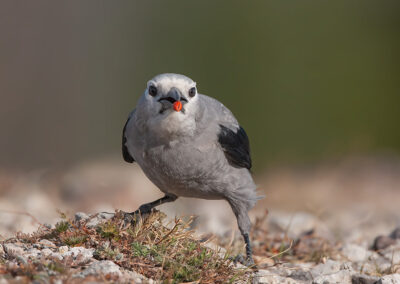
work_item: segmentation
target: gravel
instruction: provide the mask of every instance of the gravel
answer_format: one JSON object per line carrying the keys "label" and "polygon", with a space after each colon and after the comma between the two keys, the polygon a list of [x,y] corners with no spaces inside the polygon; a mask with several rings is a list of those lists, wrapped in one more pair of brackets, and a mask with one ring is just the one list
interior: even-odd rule
{"label": "gravel", "polygon": [[[381,248],[376,251],[368,248],[368,244],[364,243],[346,242],[340,245],[339,254],[335,259],[327,258],[321,258],[320,263],[308,262],[291,262],[274,263],[273,259],[265,263],[266,265],[252,275],[254,284],[276,284],[280,283],[297,284],[311,283],[316,284],[338,283],[373,284],[389,284],[400,283],[400,241],[397,237],[399,229],[395,229],[388,237],[383,235],[375,239],[372,249]],[[75,270],[72,275],[76,278],[84,278],[102,275],[108,280],[116,282],[151,283],[156,282],[145,277],[137,272],[122,268],[115,262],[108,260],[98,260],[94,258],[94,249],[89,249],[81,246],[73,247],[58,244],[46,239],[40,239],[36,244],[22,243],[16,240],[4,242],[0,247],[0,254],[5,260],[5,264],[9,267],[18,267],[21,263],[27,265],[32,262],[45,259],[56,259],[65,263],[69,263]],[[90,226],[96,226],[100,223],[111,218],[114,214],[102,213],[91,216],[84,213],[76,213],[75,220],[89,220]],[[302,214],[299,219],[307,224],[307,228],[318,226],[318,221],[307,214]],[[280,218],[276,217],[272,220],[276,226],[284,227],[289,220],[286,215]],[[300,221],[295,221],[291,234],[302,234]],[[0,275],[0,284],[4,282]],[[49,275],[56,272],[50,270]],[[385,245],[381,244],[384,239]]]}

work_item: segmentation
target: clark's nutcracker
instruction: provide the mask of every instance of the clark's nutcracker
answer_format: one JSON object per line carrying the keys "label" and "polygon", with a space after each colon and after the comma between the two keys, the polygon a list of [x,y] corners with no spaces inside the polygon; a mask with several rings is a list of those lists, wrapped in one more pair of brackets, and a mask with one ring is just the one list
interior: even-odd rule
{"label": "clark's nutcracker", "polygon": [[150,180],[166,195],[155,201],[141,205],[139,209],[131,214],[150,212],[155,206],[174,201],[181,196],[208,199],[225,199],[230,205],[237,219],[238,226],[246,244],[247,263],[253,264],[249,235],[251,224],[247,213],[255,204],[258,199],[255,185],[250,172],[251,164],[249,141],[246,133],[229,110],[221,103],[215,99],[198,93],[195,82],[186,76],[177,74],[160,74],[150,80],[144,93],[140,98],[136,107],[130,114],[123,129],[122,142],[122,152],[124,160],[130,163],[137,162]]}

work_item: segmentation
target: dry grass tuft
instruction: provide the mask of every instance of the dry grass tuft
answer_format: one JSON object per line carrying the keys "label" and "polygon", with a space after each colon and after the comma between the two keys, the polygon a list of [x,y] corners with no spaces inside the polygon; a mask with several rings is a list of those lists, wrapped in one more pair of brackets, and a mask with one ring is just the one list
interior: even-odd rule
{"label": "dry grass tuft", "polygon": [[[228,254],[221,257],[219,252],[206,247],[193,236],[193,231],[188,230],[192,218],[185,222],[181,219],[176,219],[170,224],[164,225],[165,215],[157,210],[143,217],[137,217],[133,222],[126,222],[124,214],[118,210],[113,218],[92,228],[86,226],[88,221],[76,221],[65,218],[56,224],[55,228],[50,229],[42,225],[38,231],[32,234],[19,234],[13,239],[7,240],[28,243],[35,243],[42,239],[47,239],[59,246],[65,245],[72,246],[82,246],[95,249],[94,257],[100,260],[112,260],[120,266],[140,273],[151,279],[166,280],[170,283],[190,282],[213,283],[227,283],[247,278],[249,270],[242,270],[234,269]],[[5,268],[6,272],[15,275],[27,275],[32,281],[47,271],[51,270],[53,274],[59,274],[68,273],[69,263],[51,262],[40,265],[40,261],[11,269]]]}
{"label": "dry grass tuft", "polygon": [[267,211],[263,216],[257,218],[252,230],[253,240],[257,243],[254,247],[254,254],[259,258],[264,259],[265,265],[260,262],[259,267],[275,265],[283,263],[308,262],[320,263],[327,259],[335,259],[339,257],[339,246],[324,238],[317,235],[314,230],[309,231],[302,234],[295,239],[290,239],[285,231],[280,234],[270,234],[265,223],[268,213]]}

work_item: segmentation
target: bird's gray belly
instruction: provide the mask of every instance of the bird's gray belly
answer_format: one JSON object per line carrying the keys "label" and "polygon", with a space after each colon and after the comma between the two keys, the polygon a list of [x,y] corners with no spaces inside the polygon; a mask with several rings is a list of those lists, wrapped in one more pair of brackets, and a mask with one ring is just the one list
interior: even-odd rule
{"label": "bird's gray belly", "polygon": [[226,186],[223,178],[226,167],[222,151],[213,146],[205,151],[188,145],[175,145],[174,147],[160,146],[143,151],[143,159],[139,163],[145,173],[163,192],[185,197],[192,197],[208,199],[219,199],[223,198],[223,191]]}

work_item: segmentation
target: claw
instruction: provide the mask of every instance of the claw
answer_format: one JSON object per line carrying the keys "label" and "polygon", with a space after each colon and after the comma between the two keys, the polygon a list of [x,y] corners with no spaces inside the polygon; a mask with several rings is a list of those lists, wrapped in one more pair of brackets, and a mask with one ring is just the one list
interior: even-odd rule
{"label": "claw", "polygon": [[124,219],[125,223],[130,223],[134,224],[138,222],[140,218],[146,219],[153,210],[154,209],[146,206],[139,206],[141,207],[137,210],[133,212],[123,212],[124,216]]}
{"label": "claw", "polygon": [[231,258],[231,259],[235,265],[236,264],[239,263],[250,268],[256,268],[256,266],[252,257],[246,258],[243,255],[239,254],[236,256]]}
{"label": "claw", "polygon": [[135,214],[142,215],[147,214],[152,212],[153,208],[154,207],[149,206],[147,204],[141,205],[138,210],[135,211],[129,214]]}

